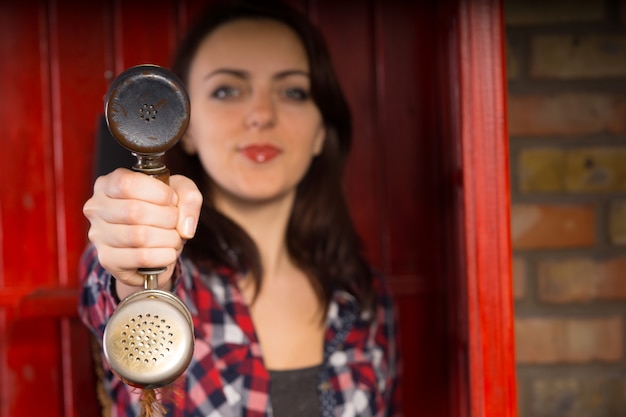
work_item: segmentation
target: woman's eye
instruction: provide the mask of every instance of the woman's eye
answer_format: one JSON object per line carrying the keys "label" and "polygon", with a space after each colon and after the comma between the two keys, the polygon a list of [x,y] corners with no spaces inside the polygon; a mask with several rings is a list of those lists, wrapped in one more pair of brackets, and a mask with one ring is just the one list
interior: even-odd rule
{"label": "woman's eye", "polygon": [[309,92],[304,89],[300,88],[289,88],[284,91],[284,94],[287,98],[298,101],[304,101],[308,100],[310,96]]}
{"label": "woman's eye", "polygon": [[212,92],[211,96],[212,98],[221,99],[225,99],[239,96],[239,91],[232,87],[224,86],[216,89]]}

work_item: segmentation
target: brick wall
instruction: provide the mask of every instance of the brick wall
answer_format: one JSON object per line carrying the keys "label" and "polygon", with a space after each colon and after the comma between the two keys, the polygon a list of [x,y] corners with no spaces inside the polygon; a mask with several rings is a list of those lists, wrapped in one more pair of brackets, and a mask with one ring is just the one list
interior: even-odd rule
{"label": "brick wall", "polygon": [[512,205],[513,276],[516,313],[515,329],[520,417],[626,417],[626,0],[504,0],[507,41],[507,59]]}

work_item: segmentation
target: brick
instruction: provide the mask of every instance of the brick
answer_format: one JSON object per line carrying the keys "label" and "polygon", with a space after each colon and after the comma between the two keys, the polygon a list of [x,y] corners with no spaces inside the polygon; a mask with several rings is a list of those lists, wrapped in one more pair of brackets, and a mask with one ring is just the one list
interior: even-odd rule
{"label": "brick", "polygon": [[552,417],[557,416],[580,417],[612,417],[626,415],[626,379],[622,377],[601,376],[583,377],[568,376],[559,378],[551,377],[541,377],[533,381],[531,385],[531,396],[533,400],[531,408],[533,417]]}
{"label": "brick", "polygon": [[593,267],[593,262],[589,259],[574,259],[563,261],[546,261],[538,263],[538,296],[541,301],[555,303],[561,303],[587,301],[594,299],[596,294],[596,284],[592,275]]}
{"label": "brick", "polygon": [[523,259],[518,257],[514,257],[512,261],[513,283],[513,293],[514,299],[519,300],[525,298],[526,294],[527,276],[527,262]]}
{"label": "brick", "polygon": [[552,0],[548,1],[534,0],[504,0],[505,18],[506,25],[535,25],[574,22],[595,22],[603,19],[605,15],[605,11],[604,2],[599,1],[577,0]]}
{"label": "brick", "polygon": [[569,150],[566,154],[565,183],[565,188],[571,192],[619,192],[626,191],[626,147],[594,147]]}
{"label": "brick", "polygon": [[522,149],[518,155],[518,174],[520,191],[526,193],[565,192],[580,193],[607,192],[621,192],[626,191],[626,147],[608,147],[604,146],[568,149],[546,147],[542,148]]}
{"label": "brick", "polygon": [[[546,379],[544,378],[533,381],[531,385],[531,394],[533,401],[530,408],[532,411],[532,417],[570,416],[569,412],[580,407],[581,395],[580,396],[582,382],[578,379],[570,377],[568,378],[554,378]],[[563,412],[564,407],[568,414]]]}
{"label": "brick", "polygon": [[626,299],[626,257],[616,257],[616,258],[600,261],[596,261],[594,266],[596,267],[593,272],[597,283],[596,292],[597,299]]}
{"label": "brick", "polygon": [[583,205],[570,206],[562,205],[545,205],[513,204],[511,211],[511,232],[513,249],[540,249],[586,247],[594,245],[595,240],[595,213],[592,205]]}
{"label": "brick", "polygon": [[623,95],[596,93],[555,93],[551,94],[538,94],[520,95],[508,94],[508,123],[510,136],[551,136],[574,137],[597,134],[611,134],[618,135],[626,133],[626,99]]}
{"label": "brick", "polygon": [[585,319],[535,318],[518,318],[515,322],[515,333],[517,362],[522,364],[588,363],[596,361],[607,362],[616,362],[621,360],[623,355],[623,319],[619,316],[601,318]]}
{"label": "brick", "polygon": [[622,337],[623,327],[621,317],[615,317],[611,319],[604,319],[568,320],[565,325],[565,336],[566,340],[565,345],[567,350],[566,357],[569,362],[590,362],[595,360],[606,361],[617,361],[622,359]]}
{"label": "brick", "polygon": [[626,257],[616,257],[603,260],[594,260],[590,258],[580,258],[560,260],[546,260],[538,263],[538,297],[542,302],[557,303],[586,302],[597,300],[605,300],[626,299]]}
{"label": "brick", "polygon": [[531,38],[530,71],[531,77],[536,78],[569,79],[585,79],[615,77],[626,77],[626,35],[538,35]]}
{"label": "brick", "polygon": [[515,324],[516,361],[519,363],[546,363],[567,362],[562,358],[565,353],[564,320],[547,319],[543,318],[523,319],[517,318]]}
{"label": "brick", "polygon": [[532,192],[556,192],[564,190],[565,163],[565,150],[557,148],[536,148],[534,149],[524,149],[519,152],[518,157],[518,162],[520,191],[527,193]]}
{"label": "brick", "polygon": [[626,245],[626,201],[615,201],[610,205],[609,216],[609,237],[612,244],[617,245]]}

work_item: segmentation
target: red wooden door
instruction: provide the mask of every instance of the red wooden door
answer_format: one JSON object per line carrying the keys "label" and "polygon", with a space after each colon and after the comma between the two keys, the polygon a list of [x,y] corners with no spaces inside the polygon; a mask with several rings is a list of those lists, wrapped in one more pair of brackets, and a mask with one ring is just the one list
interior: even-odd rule
{"label": "red wooden door", "polygon": [[[371,262],[390,278],[400,316],[405,416],[515,416],[508,248],[508,207],[503,85],[501,4],[496,1],[449,0],[445,2],[290,0],[314,19],[326,36],[354,116],[354,148],[349,164],[346,188],[357,225],[364,238]],[[0,2],[0,126],[4,127],[3,150],[0,156],[0,416],[93,416],[98,414],[89,337],[76,318],[77,262],[87,237],[81,206],[90,193],[95,131],[108,82],[126,67],[147,62],[165,65],[180,33],[203,5],[200,0],[157,0],[146,3],[111,0],[80,1],[44,0],[37,2]]]}

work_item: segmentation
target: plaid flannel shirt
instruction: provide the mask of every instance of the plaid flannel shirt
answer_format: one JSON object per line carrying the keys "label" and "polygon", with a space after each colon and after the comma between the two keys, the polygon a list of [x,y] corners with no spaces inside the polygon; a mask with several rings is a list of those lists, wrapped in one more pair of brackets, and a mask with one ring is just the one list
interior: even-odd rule
{"label": "plaid flannel shirt", "polygon": [[[181,256],[176,269],[173,291],[188,307],[192,315],[195,329],[195,344],[193,358],[185,374],[172,384],[173,395],[161,394],[168,417],[242,417],[273,416],[269,392],[270,380],[248,308],[237,286],[239,275],[227,269],[204,270]],[[343,291],[335,291],[327,313],[324,346],[324,362],[319,374],[320,417],[377,416],[394,416],[400,414],[397,394],[398,366],[395,317],[388,288],[380,277],[376,277],[377,308],[373,320],[359,313],[355,297]],[[101,342],[107,322],[118,304],[110,290],[114,279],[99,265],[95,248],[89,245],[81,261],[80,273],[84,284],[79,306],[80,317]],[[104,390],[110,399],[109,407],[113,417],[137,416],[140,410],[139,401],[140,391],[123,383],[112,374],[103,357],[104,371],[102,381]]]}

